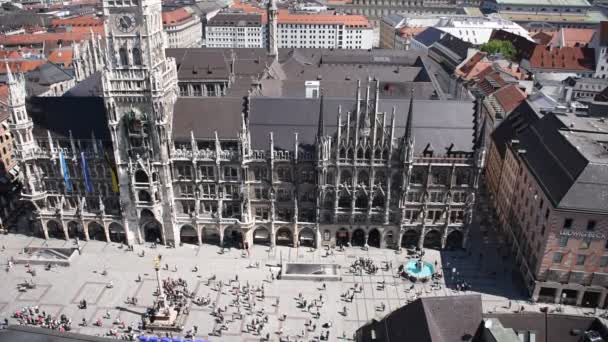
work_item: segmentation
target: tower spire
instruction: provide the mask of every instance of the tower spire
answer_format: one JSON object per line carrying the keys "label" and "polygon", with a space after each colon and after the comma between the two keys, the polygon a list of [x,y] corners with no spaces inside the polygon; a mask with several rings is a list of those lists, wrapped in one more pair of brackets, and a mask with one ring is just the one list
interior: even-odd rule
{"label": "tower spire", "polygon": [[321,87],[320,92],[320,105],[319,112],[318,127],[318,131],[317,135],[319,139],[325,136],[324,114],[323,108],[324,104],[324,97],[323,90]]}
{"label": "tower spire", "polygon": [[406,120],[406,124],[404,136],[404,139],[406,143],[410,141],[412,138],[412,129],[413,123],[412,125],[413,119],[413,104],[414,94],[414,90],[412,87],[411,94],[410,103],[409,105],[408,116]]}
{"label": "tower spire", "polygon": [[267,52],[269,56],[278,56],[277,36],[278,26],[278,11],[276,3],[276,0],[269,0],[267,7],[267,30],[268,34],[267,47]]}
{"label": "tower spire", "polygon": [[7,74],[7,84],[12,84],[16,81],[14,79],[8,63],[9,62],[5,62],[5,66]]}

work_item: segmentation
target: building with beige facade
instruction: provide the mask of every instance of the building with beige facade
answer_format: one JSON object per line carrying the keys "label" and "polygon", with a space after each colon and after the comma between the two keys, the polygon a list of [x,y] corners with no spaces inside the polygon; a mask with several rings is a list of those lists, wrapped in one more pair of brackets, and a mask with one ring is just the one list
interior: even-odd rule
{"label": "building with beige facade", "polygon": [[486,171],[486,182],[496,213],[497,220],[505,235],[530,295],[534,301],[569,304],[591,307],[606,307],[606,298],[608,283],[608,203],[606,199],[608,191],[608,127],[604,118],[592,117],[579,117],[572,114],[540,114],[528,102],[524,102],[503,121],[492,135]]}
{"label": "building with beige facade", "polygon": [[203,32],[201,19],[197,16],[188,8],[184,7],[172,11],[162,12],[163,27],[166,35],[167,43],[167,47],[172,48],[183,48],[200,46],[201,42],[202,42]]}

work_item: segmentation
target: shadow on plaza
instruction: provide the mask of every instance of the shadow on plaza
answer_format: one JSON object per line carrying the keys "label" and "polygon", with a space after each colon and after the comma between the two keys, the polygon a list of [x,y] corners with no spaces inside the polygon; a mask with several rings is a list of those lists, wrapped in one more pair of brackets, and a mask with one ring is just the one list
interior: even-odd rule
{"label": "shadow on plaza", "polygon": [[525,288],[523,279],[514,266],[514,260],[509,255],[498,248],[495,255],[486,255],[482,252],[458,249],[459,250],[444,250],[440,251],[440,255],[442,268],[442,273],[445,280],[445,285],[448,290],[464,293],[472,292],[509,298],[515,300],[520,300],[527,299],[527,293]]}

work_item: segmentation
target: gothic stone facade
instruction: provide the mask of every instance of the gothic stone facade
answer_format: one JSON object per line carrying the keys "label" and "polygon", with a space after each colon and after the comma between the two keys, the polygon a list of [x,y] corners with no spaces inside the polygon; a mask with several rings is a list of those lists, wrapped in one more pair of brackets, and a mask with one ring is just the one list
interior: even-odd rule
{"label": "gothic stone facade", "polygon": [[[104,1],[106,36],[102,76],[103,97],[26,99],[23,77],[9,74],[11,129],[15,137],[16,154],[24,173],[23,198],[32,204],[31,229],[42,237],[95,239],[133,244],[156,240],[162,243],[218,243],[244,246],[256,243],[318,246],[348,244],[384,247],[415,246],[464,246],[472,218],[476,191],[485,156],[483,141],[474,139],[472,103],[403,100],[390,102],[379,99],[379,82],[370,80],[342,105],[335,98],[300,99],[301,103],[293,106],[287,99],[245,97],[243,114],[213,112],[204,101],[221,101],[222,108],[235,99],[178,99],[176,62],[164,54],[160,0]],[[188,116],[180,102],[201,101],[192,125],[201,128],[188,131],[174,128]],[[282,132],[273,132],[271,122],[287,119],[282,125]],[[229,116],[233,127],[222,133]],[[282,112],[273,114],[271,109],[281,107]]]}

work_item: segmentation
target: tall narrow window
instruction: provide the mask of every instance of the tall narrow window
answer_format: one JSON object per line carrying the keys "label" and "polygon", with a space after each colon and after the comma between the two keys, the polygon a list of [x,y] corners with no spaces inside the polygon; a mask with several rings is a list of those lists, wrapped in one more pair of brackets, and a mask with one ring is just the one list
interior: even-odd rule
{"label": "tall narrow window", "polygon": [[120,61],[121,66],[125,66],[128,65],[128,57],[127,50],[124,46],[119,49]]}
{"label": "tall narrow window", "polygon": [[142,58],[140,49],[136,48],[133,48],[132,52],[133,56],[133,64],[138,66],[142,65]]}

